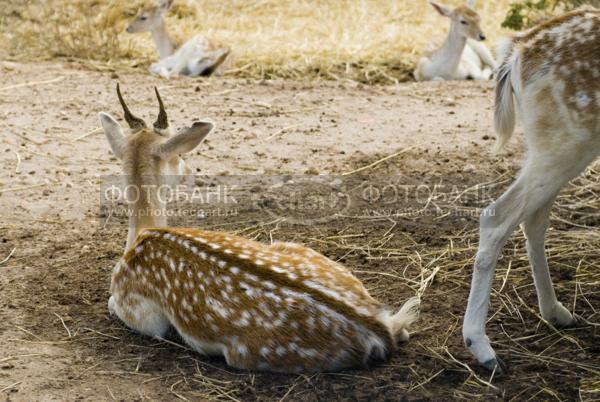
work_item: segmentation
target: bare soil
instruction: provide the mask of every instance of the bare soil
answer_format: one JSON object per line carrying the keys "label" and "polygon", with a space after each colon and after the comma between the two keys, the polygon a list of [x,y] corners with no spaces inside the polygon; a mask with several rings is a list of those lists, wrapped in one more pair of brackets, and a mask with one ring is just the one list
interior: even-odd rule
{"label": "bare soil", "polygon": [[[354,82],[313,82],[173,79],[167,82],[144,74],[89,71],[74,64],[50,63],[21,64],[1,63],[0,68],[0,262],[0,397],[7,401],[60,400],[292,400],[315,401],[354,400],[590,400],[600,397],[599,326],[587,325],[559,332],[540,320],[521,234],[512,237],[498,268],[490,312],[489,332],[494,345],[510,367],[509,374],[494,377],[479,368],[461,342],[460,328],[477,240],[477,211],[510,184],[524,155],[521,134],[499,155],[490,154],[493,84],[468,82],[363,86]],[[259,208],[242,208],[238,215],[200,220],[197,224],[212,229],[235,231],[262,241],[280,240],[302,242],[350,267],[376,297],[396,307],[421,288],[423,300],[422,313],[409,344],[403,345],[390,363],[368,370],[295,376],[243,372],[229,369],[220,358],[205,358],[182,346],[175,335],[166,342],[141,337],[108,315],[106,306],[111,270],[123,249],[126,233],[126,222],[107,223],[100,206],[102,177],[120,173],[119,164],[110,153],[96,116],[100,110],[121,116],[113,86],[118,80],[133,111],[152,122],[157,109],[152,89],[155,84],[160,89],[172,122],[179,128],[197,118],[210,118],[218,124],[215,132],[187,162],[198,174],[221,177],[252,175],[339,175],[372,165],[343,183],[356,189],[370,180],[389,180],[411,190],[389,208],[418,211],[414,214],[365,214],[361,204],[332,219],[310,224],[284,222]],[[600,240],[588,221],[586,230],[554,218],[550,237],[587,251],[585,260],[566,253],[550,256],[558,295],[567,306],[577,299],[576,312],[591,321],[598,319],[599,295],[597,285],[578,278],[579,266],[597,261]],[[579,244],[573,233],[585,232],[588,240]],[[425,198],[415,189],[421,185],[430,190]],[[479,183],[489,183],[483,192],[473,191]],[[383,158],[405,151],[382,162]]]}

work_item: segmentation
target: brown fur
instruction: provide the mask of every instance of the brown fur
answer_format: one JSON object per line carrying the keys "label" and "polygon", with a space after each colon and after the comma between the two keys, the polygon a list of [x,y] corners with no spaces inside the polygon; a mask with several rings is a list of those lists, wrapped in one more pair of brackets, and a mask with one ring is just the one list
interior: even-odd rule
{"label": "brown fur", "polygon": [[[133,329],[150,336],[164,336],[170,324],[175,327],[187,343],[200,352],[223,355],[229,364],[237,368],[285,372],[324,371],[363,366],[373,361],[388,360],[395,348],[395,340],[407,340],[407,328],[416,317],[414,299],[395,314],[371,297],[363,285],[349,270],[312,250],[296,244],[280,243],[266,245],[226,233],[166,227],[165,206],[158,201],[156,186],[168,183],[165,176],[174,170],[183,175],[180,153],[191,152],[214,127],[210,122],[196,122],[173,137],[144,128],[124,138],[119,137],[118,123],[102,112],[100,118],[110,143],[122,155],[128,187],[139,188],[141,197],[131,201],[127,250],[113,271],[109,309]],[[139,214],[146,209],[159,210],[159,215]]]}
{"label": "brown fur", "polygon": [[463,16],[467,21],[478,24],[481,22],[481,18],[477,11],[467,5],[462,5],[455,8],[454,12]]}
{"label": "brown fur", "polygon": [[[184,332],[210,342],[226,344],[228,362],[234,366],[255,369],[268,368],[277,371],[313,371],[360,366],[366,363],[365,350],[361,342],[366,333],[373,333],[382,339],[389,354],[394,350],[392,336],[384,325],[373,317],[384,307],[372,298],[362,284],[346,269],[323,256],[302,246],[282,243],[268,246],[221,232],[169,228],[149,230],[141,234],[136,244],[123,258],[121,265],[127,267],[114,272],[110,291],[126,301],[128,295],[139,295],[159,302],[165,311],[170,311],[176,325]],[[338,322],[316,308],[316,304],[324,305],[353,324]],[[304,285],[305,281],[314,281],[323,287],[340,293],[341,301],[326,293]],[[212,300],[231,311],[226,318],[214,313],[206,300]],[[315,302],[309,303],[301,298],[287,298],[281,289],[287,289],[310,297]],[[293,342],[300,349],[315,349],[315,356],[306,356],[288,349]],[[243,290],[247,284],[263,292],[261,297],[250,297]],[[227,264],[224,268],[213,262],[198,257],[201,252]],[[178,287],[168,297],[162,291],[168,283],[176,283]],[[243,356],[236,352],[236,343],[245,345],[249,352]],[[257,265],[253,260],[264,254],[264,265]],[[276,264],[285,269],[285,273],[275,272],[272,267]],[[245,318],[249,322],[245,327],[233,324]],[[165,241],[164,234],[172,234],[177,241]],[[264,296],[265,288],[280,302]],[[174,261],[175,271],[165,262],[166,258]],[[314,265],[315,270],[300,268],[301,264]],[[238,257],[245,252],[253,257],[249,260]],[[260,354],[264,346],[270,351],[266,357]],[[240,270],[236,275],[228,271],[233,266]],[[282,356],[276,352],[281,346],[287,351]],[[152,258],[150,253],[160,253],[161,257]],[[280,324],[272,329],[267,326],[272,323]],[[189,247],[182,246],[179,240],[187,242]],[[290,278],[287,273],[293,273],[298,278]],[[270,262],[270,258],[278,258],[277,263]],[[207,244],[195,239],[207,239]],[[197,253],[190,251],[191,247],[197,248]],[[285,317],[282,321],[279,313],[284,313]],[[273,284],[268,288],[263,287],[268,283]],[[219,245],[215,250],[211,244]],[[135,304],[135,297],[129,301]]]}
{"label": "brown fur", "polygon": [[[597,117],[600,112],[598,95],[600,91],[600,58],[595,56],[600,54],[600,11],[587,8],[566,14],[548,21],[519,36],[514,37],[514,48],[521,52],[521,79],[524,88],[533,83],[536,79],[545,75],[552,75],[554,82],[561,85],[556,88],[557,94],[547,89],[539,98],[540,102],[551,102],[556,95],[564,102],[572,115],[572,121],[577,123],[580,127],[592,130],[597,128]],[[578,97],[584,97],[586,101],[578,103]],[[562,28],[567,32],[556,32]],[[543,126],[549,124],[539,122]]]}

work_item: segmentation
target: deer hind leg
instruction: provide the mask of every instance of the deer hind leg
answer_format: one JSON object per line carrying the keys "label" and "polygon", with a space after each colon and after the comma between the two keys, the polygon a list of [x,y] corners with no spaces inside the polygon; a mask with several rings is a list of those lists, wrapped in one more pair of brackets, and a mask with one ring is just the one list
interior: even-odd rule
{"label": "deer hind leg", "polygon": [[223,354],[226,362],[229,366],[240,370],[267,371],[276,371],[272,366],[267,363],[267,361],[259,356],[259,351],[251,349],[252,345],[248,346],[241,344],[233,344],[226,347],[225,346]]}
{"label": "deer hind leg", "polygon": [[117,316],[130,328],[145,335],[153,337],[163,337],[169,329],[170,323],[160,306],[154,301],[148,298],[138,294],[129,294],[123,297],[117,294],[113,294],[109,299],[108,304],[109,312]]}
{"label": "deer hind leg", "polygon": [[480,363],[492,369],[498,364],[495,353],[485,333],[485,324],[487,317],[492,283],[497,260],[504,244],[522,218],[525,200],[524,195],[525,180],[523,174],[499,199],[484,210],[480,218],[480,242],[475,262],[468,302],[463,325],[463,337],[466,345],[476,357]]}
{"label": "deer hind leg", "polygon": [[539,306],[542,317],[553,324],[559,326],[568,326],[574,324],[574,319],[571,313],[557,300],[549,270],[545,252],[545,236],[549,223],[549,216],[555,196],[545,205],[523,222],[522,228],[527,240],[527,249],[529,260],[532,266],[534,281],[538,297]]}

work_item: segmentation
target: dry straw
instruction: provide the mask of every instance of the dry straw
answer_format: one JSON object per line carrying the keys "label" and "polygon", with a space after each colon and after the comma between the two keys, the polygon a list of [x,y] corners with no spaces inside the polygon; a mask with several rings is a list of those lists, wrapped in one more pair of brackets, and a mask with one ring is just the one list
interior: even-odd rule
{"label": "dry straw", "polygon": [[[167,18],[172,34],[182,39],[201,34],[228,44],[233,48],[236,61],[234,75],[260,79],[276,77],[300,79],[307,77],[348,78],[365,82],[394,82],[406,79],[420,52],[432,41],[441,42],[448,28],[448,20],[438,16],[426,1],[352,0],[229,0],[203,0],[193,1],[178,0]],[[156,56],[149,34],[131,35],[123,32],[127,22],[146,1],[86,0],[21,0],[0,10],[0,56],[16,59],[34,59],[71,58],[106,63],[117,67],[147,65]],[[493,41],[503,34],[500,25],[508,8],[509,0],[479,2],[478,6],[483,18],[483,27]],[[458,6],[462,2],[452,0],[449,4]]]}

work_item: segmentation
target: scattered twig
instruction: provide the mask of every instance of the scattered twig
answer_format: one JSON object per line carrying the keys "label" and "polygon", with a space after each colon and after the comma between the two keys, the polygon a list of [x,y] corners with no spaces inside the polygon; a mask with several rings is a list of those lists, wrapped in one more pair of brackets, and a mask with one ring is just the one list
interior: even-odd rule
{"label": "scattered twig", "polygon": [[16,151],[12,149],[11,148],[11,152],[15,155],[17,159],[17,163],[15,169],[15,173],[20,173],[21,158],[20,154]]}
{"label": "scattered twig", "polygon": [[87,132],[74,139],[73,142],[75,142],[83,139],[87,137],[95,134],[100,133],[104,130],[100,127]]}
{"label": "scattered twig", "polygon": [[26,357],[33,357],[42,356],[43,354],[38,353],[34,353],[32,354],[27,354],[11,356],[4,358],[0,359],[0,363],[2,363],[13,360]]}
{"label": "scattered twig", "polygon": [[4,264],[5,263],[10,259],[16,250],[18,248],[14,247],[10,252],[7,257],[5,257],[1,262],[0,260],[0,265]]}
{"label": "scattered twig", "polygon": [[0,388],[0,393],[2,393],[15,387],[23,382],[23,380],[22,380],[14,383],[1,389]]}
{"label": "scattered twig", "polygon": [[397,152],[393,154],[378,160],[368,165],[352,171],[348,172],[342,174],[342,176],[348,176],[367,170],[372,168],[388,160],[396,157],[410,151],[414,149],[414,147],[409,147]]}
{"label": "scattered twig", "polygon": [[9,188],[5,189],[0,189],[0,193],[14,192],[19,191],[32,189],[46,186],[49,184],[45,183],[40,183],[38,184],[26,186]]}
{"label": "scattered twig", "polygon": [[17,84],[5,87],[4,88],[0,88],[0,92],[2,91],[19,88],[25,87],[32,86],[47,84],[59,82],[65,78],[61,76],[53,79],[41,81],[34,81]]}
{"label": "scattered twig", "polygon": [[221,96],[226,95],[237,91],[240,89],[234,88],[232,89],[230,89],[217,92],[209,94],[209,96]]}
{"label": "scattered twig", "polygon": [[119,337],[103,333],[87,327],[83,327],[85,328],[81,328],[85,331],[88,331],[102,336],[117,340],[121,339]]}
{"label": "scattered twig", "polygon": [[116,401],[117,400],[112,391],[109,385],[106,385],[108,393],[112,400]]}
{"label": "scattered twig", "polygon": [[72,336],[70,329],[67,326],[65,322],[61,316],[56,313],[53,314],[57,317],[58,317],[66,331],[67,331],[68,337],[71,338]]}
{"label": "scattered twig", "polygon": [[296,124],[292,125],[282,128],[271,135],[265,139],[268,141],[281,135],[285,132],[294,128],[296,128],[301,126],[304,124]]}

